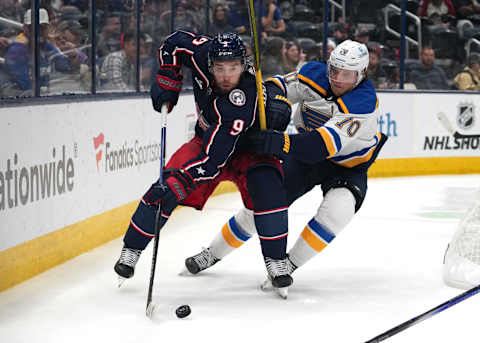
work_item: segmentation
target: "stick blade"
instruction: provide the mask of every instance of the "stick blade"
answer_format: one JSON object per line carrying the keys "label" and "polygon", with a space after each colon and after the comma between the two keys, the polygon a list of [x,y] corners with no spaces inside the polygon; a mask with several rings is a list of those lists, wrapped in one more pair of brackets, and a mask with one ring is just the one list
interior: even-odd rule
{"label": "stick blade", "polygon": [[448,119],[445,113],[443,112],[439,112],[438,114],[437,112],[437,117],[444,127],[449,133],[453,135],[455,134],[455,130]]}
{"label": "stick blade", "polygon": [[147,305],[146,310],[146,316],[150,319],[152,319],[155,311],[156,306],[155,305],[153,302],[151,302]]}

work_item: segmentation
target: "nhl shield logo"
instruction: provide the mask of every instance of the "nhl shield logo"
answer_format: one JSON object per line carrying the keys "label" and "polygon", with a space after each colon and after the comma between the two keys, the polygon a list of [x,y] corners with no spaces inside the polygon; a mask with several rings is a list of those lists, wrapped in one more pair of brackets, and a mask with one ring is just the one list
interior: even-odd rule
{"label": "nhl shield logo", "polygon": [[457,118],[456,120],[458,127],[464,130],[467,130],[472,128],[475,121],[475,107],[473,103],[463,102],[461,102],[457,107],[458,111],[457,114]]}
{"label": "nhl shield logo", "polygon": [[245,94],[242,90],[238,89],[235,89],[231,91],[229,95],[229,99],[233,105],[234,104],[236,106],[243,106],[246,102],[246,98]]}

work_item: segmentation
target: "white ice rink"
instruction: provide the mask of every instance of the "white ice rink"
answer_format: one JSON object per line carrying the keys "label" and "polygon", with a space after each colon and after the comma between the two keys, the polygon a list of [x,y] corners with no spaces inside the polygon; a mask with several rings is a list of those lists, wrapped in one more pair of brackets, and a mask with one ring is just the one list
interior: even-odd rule
{"label": "white ice rink", "polygon": [[[441,278],[442,260],[445,248],[463,214],[473,202],[475,188],[480,185],[480,175],[370,179],[367,198],[361,210],[345,230],[324,252],[294,273],[294,283],[285,301],[272,294],[260,291],[259,286],[265,275],[257,237],[209,270],[195,277],[179,276],[184,259],[207,245],[221,227],[242,205],[238,194],[223,195],[210,199],[204,212],[183,208],[176,211],[162,233],[160,239],[154,299],[158,306],[155,319],[149,321],[144,314],[151,260],[151,246],[144,252],[137,267],[135,276],[118,289],[113,267],[122,246],[121,239],[117,239],[0,294],[0,343],[16,343],[133,342],[140,343],[177,342],[195,343],[260,342],[284,342],[361,343],[463,292],[444,285]],[[480,305],[480,295],[476,295],[441,313],[390,338],[386,342],[479,342],[480,336],[477,325]],[[315,212],[321,198],[321,191],[317,189],[296,202],[290,209],[289,247],[293,245],[298,235]],[[181,304],[190,304],[193,313],[186,319],[177,319],[173,311]]]}

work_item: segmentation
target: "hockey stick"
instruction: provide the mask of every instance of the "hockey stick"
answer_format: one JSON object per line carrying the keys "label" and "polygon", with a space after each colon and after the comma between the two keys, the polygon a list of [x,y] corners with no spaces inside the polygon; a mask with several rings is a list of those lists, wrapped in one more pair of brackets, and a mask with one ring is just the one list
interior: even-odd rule
{"label": "hockey stick", "polygon": [[266,117],[264,103],[264,97],[263,90],[261,69],[260,58],[259,45],[254,4],[253,0],[248,0],[248,5],[249,19],[251,32],[251,36],[253,43],[254,49],[254,63],[256,83],[257,93],[258,98],[259,102],[259,106],[260,130],[266,130]]}
{"label": "hockey stick", "polygon": [[381,342],[388,338],[393,336],[402,331],[431,317],[474,295],[480,292],[480,285],[479,285],[447,301],[428,311],[405,322],[365,342],[366,343],[372,343]]}
{"label": "hockey stick", "polygon": [[450,121],[448,119],[445,113],[441,112],[439,112],[438,114],[437,112],[437,117],[447,131],[456,138],[480,138],[480,134],[479,134],[473,135],[475,134],[468,135],[462,134],[455,130],[452,125]]}
{"label": "hockey stick", "polygon": [[[147,317],[152,318],[153,313],[155,309],[155,305],[152,301],[152,296],[154,281],[158,249],[159,237],[159,223],[161,215],[161,203],[160,201],[158,209],[156,213],[155,224],[155,229],[154,244],[152,256],[151,272],[150,276],[148,294],[147,298],[146,313]],[[165,162],[166,138],[166,130],[167,114],[162,112],[160,115],[161,117],[161,141],[160,164],[160,170],[158,182],[159,184],[163,184],[163,174]]]}

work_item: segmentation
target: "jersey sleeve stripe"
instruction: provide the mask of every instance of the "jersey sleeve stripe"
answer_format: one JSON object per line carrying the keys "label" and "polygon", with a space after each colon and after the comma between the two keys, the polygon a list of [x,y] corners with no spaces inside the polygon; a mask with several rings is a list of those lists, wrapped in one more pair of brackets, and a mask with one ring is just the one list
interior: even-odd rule
{"label": "jersey sleeve stripe", "polygon": [[217,99],[215,99],[213,105],[215,112],[218,118],[218,122],[214,130],[211,135],[208,143],[205,150],[205,152],[208,156],[209,150],[213,142],[214,138],[220,127],[222,122],[221,121],[221,116],[217,107]]}
{"label": "jersey sleeve stripe", "polygon": [[333,138],[325,127],[321,127],[321,128],[316,129],[320,134],[322,137],[327,149],[329,156],[328,154],[327,158],[333,156],[337,151],[335,143]]}
{"label": "jersey sleeve stripe", "polygon": [[195,60],[193,51],[190,50],[185,48],[176,48],[173,53],[174,59],[174,64],[177,65],[176,59],[177,59],[176,55],[177,51],[183,52],[188,54],[190,57],[192,63],[198,73],[199,73],[203,80],[206,84],[206,88],[209,87],[209,81],[208,79],[201,70],[198,66]]}
{"label": "jersey sleeve stripe", "polygon": [[341,150],[342,148],[341,140],[340,137],[337,132],[333,129],[327,126],[327,127],[324,128],[328,131],[332,137],[333,137],[337,152]]}
{"label": "jersey sleeve stripe", "polygon": [[286,97],[287,95],[287,90],[286,86],[281,78],[275,77],[270,77],[264,82],[274,82],[278,87],[282,89]]}
{"label": "jersey sleeve stripe", "polygon": [[378,145],[378,142],[380,142],[381,136],[377,131],[376,138],[376,143],[370,147],[357,152],[353,153],[349,155],[331,159],[334,162],[345,167],[351,168],[361,164],[369,161],[372,157],[372,156]]}
{"label": "jersey sleeve stripe", "polygon": [[315,91],[320,93],[321,95],[326,96],[327,93],[326,90],[316,83],[308,78],[300,74],[298,74],[298,77],[300,81],[306,84]]}
{"label": "jersey sleeve stripe", "polygon": [[348,109],[342,99],[340,97],[336,99],[338,104],[341,108],[343,113],[347,114],[349,113]]}

